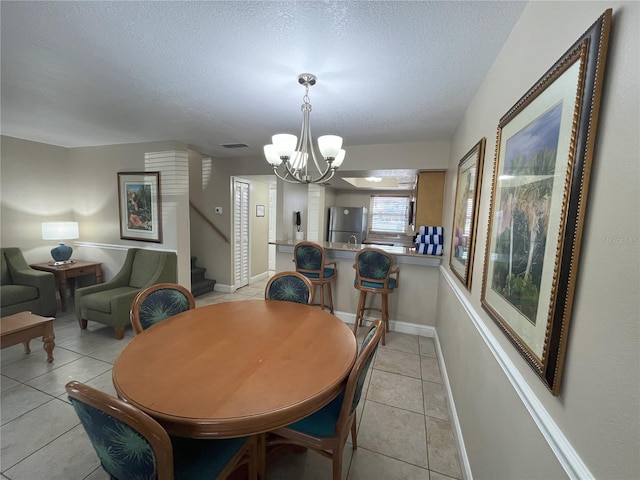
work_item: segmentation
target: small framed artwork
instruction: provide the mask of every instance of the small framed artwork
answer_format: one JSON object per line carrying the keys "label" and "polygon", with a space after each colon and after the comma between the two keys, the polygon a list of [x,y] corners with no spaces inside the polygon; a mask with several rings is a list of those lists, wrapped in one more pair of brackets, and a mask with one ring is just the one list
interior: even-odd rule
{"label": "small framed artwork", "polygon": [[263,205],[256,205],[256,216],[259,217],[264,217],[265,215],[265,206]]}
{"label": "small framed artwork", "polygon": [[120,225],[120,238],[125,239],[162,243],[162,224],[160,196],[160,172],[127,172],[118,174],[118,190]]}
{"label": "small framed artwork", "polygon": [[459,162],[457,177],[450,257],[450,267],[452,271],[469,290],[471,287],[473,263],[477,225],[478,207],[480,196],[486,138],[482,138]]}
{"label": "small framed artwork", "polygon": [[554,396],[559,394],[578,268],[579,254],[604,76],[612,12],[609,8],[586,32],[499,121],[481,300],[482,305],[541,379]]}

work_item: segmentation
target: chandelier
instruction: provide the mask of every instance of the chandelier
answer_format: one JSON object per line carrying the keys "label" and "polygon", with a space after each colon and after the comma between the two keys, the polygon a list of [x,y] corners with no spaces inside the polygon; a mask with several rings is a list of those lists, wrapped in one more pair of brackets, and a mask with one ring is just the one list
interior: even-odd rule
{"label": "chandelier", "polygon": [[[303,113],[303,121],[299,140],[294,134],[277,134],[272,136],[272,144],[264,145],[264,153],[267,161],[273,168],[274,174],[284,181],[295,183],[322,183],[331,179],[344,160],[345,152],[342,148],[343,139],[335,135],[327,135],[319,137],[317,141],[320,152],[324,161],[324,166],[319,164],[313,147],[310,129],[310,113],[312,109],[308,95],[309,87],[315,85],[317,80],[314,75],[307,73],[299,74],[298,82],[306,88],[301,109]],[[315,169],[309,169],[310,160],[312,159]]]}

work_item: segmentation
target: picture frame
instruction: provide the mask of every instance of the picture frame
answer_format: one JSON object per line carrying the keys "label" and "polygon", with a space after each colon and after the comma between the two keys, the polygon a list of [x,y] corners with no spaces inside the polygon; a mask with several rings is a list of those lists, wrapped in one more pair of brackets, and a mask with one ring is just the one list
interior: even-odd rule
{"label": "picture frame", "polygon": [[469,290],[471,289],[478,216],[478,208],[481,190],[486,138],[484,137],[468,151],[459,162],[458,166],[455,196],[455,202],[449,263],[451,270],[465,286]]}
{"label": "picture frame", "polygon": [[498,125],[481,300],[482,306],[538,375],[553,395],[559,395],[578,268],[579,255],[604,77],[612,12],[609,8],[500,120]]}
{"label": "picture frame", "polygon": [[256,216],[259,217],[264,217],[265,215],[265,206],[263,205],[256,205]]}
{"label": "picture frame", "polygon": [[160,194],[160,172],[118,172],[118,191],[120,226],[120,238],[123,239],[162,243],[162,224]]}

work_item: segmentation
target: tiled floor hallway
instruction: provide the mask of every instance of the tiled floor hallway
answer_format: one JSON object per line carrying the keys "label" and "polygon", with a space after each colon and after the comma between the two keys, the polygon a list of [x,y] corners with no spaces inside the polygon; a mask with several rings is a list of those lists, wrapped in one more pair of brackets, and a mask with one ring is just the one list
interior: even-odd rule
{"label": "tiled floor hallway", "polygon": [[[64,392],[65,383],[74,379],[115,395],[111,380],[112,365],[119,353],[134,335],[129,327],[123,341],[114,340],[112,328],[90,322],[87,330],[81,332],[75,319],[71,299],[66,312],[58,314],[55,324],[54,364],[47,364],[41,341],[31,341],[31,355],[24,355],[21,344],[1,351],[1,392],[0,463],[1,479],[18,480],[105,480],[109,478],[100,466],[97,457]],[[344,478],[355,480],[442,480],[462,478],[457,452],[449,420],[447,401],[432,339],[392,332],[387,337],[387,345],[379,349],[367,382],[364,399],[358,410],[358,449],[354,452],[349,442],[345,448]],[[331,478],[331,461],[308,450],[304,453],[282,456],[268,466],[267,479],[272,480],[310,480]],[[198,306],[219,302],[263,298],[265,281],[245,287],[232,294],[213,293],[196,298]]]}

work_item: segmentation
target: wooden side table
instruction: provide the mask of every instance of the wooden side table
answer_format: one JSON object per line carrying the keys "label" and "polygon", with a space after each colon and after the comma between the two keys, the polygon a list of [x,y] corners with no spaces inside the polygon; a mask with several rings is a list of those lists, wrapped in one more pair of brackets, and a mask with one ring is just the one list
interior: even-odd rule
{"label": "wooden side table", "polygon": [[53,360],[52,352],[55,347],[53,325],[53,318],[49,317],[42,317],[27,311],[0,318],[0,348],[8,347],[20,343],[24,343],[25,355],[30,353],[29,343],[31,339],[42,336],[44,344],[43,347],[47,354],[47,362],[52,364]]}
{"label": "wooden side table", "polygon": [[[33,264],[30,266],[34,269],[53,273],[58,286],[61,299],[61,307],[63,312],[66,311],[66,306],[67,284],[69,279],[74,279],[78,277],[89,275],[94,275],[96,283],[103,283],[101,263],[78,260],[70,264],[55,266],[48,263]],[[75,282],[71,282],[71,295],[74,295]]]}

